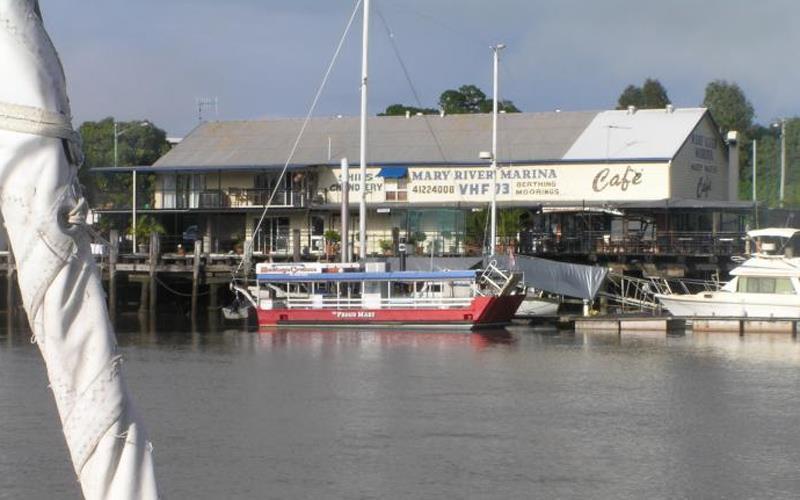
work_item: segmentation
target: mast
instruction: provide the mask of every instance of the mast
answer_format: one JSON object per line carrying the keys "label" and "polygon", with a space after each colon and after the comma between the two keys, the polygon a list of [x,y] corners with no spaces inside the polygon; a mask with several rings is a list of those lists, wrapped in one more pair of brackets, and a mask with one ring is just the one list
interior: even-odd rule
{"label": "mast", "polygon": [[499,76],[498,78],[499,60],[499,51],[506,47],[503,43],[491,47],[493,51],[493,91],[492,138],[491,169],[492,173],[491,196],[491,222],[490,245],[489,256],[495,255],[497,240],[496,241],[497,224],[497,179],[498,175],[497,156],[497,136]]}
{"label": "mast", "polygon": [[347,158],[342,158],[340,163],[341,167],[341,235],[341,257],[342,263],[348,263],[350,255],[349,226],[349,164]]}
{"label": "mast", "polygon": [[368,49],[370,0],[364,0],[363,11],[362,62],[361,103],[360,136],[360,179],[359,228],[359,256],[361,260],[365,259],[367,254],[366,197],[367,153],[367,111],[368,85]]}

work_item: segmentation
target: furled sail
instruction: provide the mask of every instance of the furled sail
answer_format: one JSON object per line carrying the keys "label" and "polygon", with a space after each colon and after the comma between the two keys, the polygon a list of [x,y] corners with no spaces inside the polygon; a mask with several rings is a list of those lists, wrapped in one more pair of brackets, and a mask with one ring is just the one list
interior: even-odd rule
{"label": "furled sail", "polygon": [[63,71],[57,54],[43,26],[37,0],[0,0],[0,144],[0,209],[17,262],[19,282],[25,308],[38,346],[43,356],[73,464],[86,499],[157,499],[150,444],[139,417],[134,412],[122,373],[116,343],[105,305],[105,297],[90,249],[85,225],[85,207],[76,178],[80,156],[79,139],[72,129]]}

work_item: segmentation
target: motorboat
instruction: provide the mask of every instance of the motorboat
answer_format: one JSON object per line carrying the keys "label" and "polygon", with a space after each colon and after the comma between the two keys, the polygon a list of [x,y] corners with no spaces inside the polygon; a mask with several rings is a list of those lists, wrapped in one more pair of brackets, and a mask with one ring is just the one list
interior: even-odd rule
{"label": "motorboat", "polygon": [[516,312],[515,317],[528,319],[533,318],[552,317],[557,315],[561,302],[558,297],[547,296],[543,291],[529,288],[526,296]]}
{"label": "motorboat", "polygon": [[750,256],[730,272],[732,279],[715,291],[705,291],[694,294],[655,294],[658,301],[674,316],[689,317],[764,318],[800,318],[800,258],[795,257],[800,230],[792,228],[767,228],[748,232],[749,246],[753,251]]}

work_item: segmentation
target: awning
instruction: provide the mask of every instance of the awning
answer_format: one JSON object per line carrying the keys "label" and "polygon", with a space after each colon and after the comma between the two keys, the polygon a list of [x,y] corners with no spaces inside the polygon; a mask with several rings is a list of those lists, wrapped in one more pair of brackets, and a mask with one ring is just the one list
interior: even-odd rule
{"label": "awning", "polygon": [[393,166],[391,167],[382,167],[379,172],[378,176],[383,177],[385,179],[397,179],[404,178],[408,176],[408,167],[404,166]]}
{"label": "awning", "polygon": [[282,273],[257,273],[257,281],[278,283],[297,282],[329,282],[398,281],[402,282],[409,281],[452,281],[475,280],[476,271],[463,270],[461,271],[425,272],[417,271],[381,272],[359,272],[292,274]]}

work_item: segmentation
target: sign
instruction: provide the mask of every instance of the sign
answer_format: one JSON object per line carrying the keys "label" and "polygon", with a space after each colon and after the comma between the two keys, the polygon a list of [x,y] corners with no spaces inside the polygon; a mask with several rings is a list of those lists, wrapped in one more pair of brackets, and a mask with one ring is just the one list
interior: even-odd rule
{"label": "sign", "polygon": [[[600,164],[541,165],[527,165],[499,167],[496,191],[498,201],[533,202],[571,200],[612,201],[657,200],[669,198],[670,180],[668,163]],[[367,179],[368,201],[381,203],[401,200],[410,203],[488,203],[491,199],[493,171],[489,166],[468,167],[410,167],[408,177],[400,183],[395,179],[385,180],[377,175],[379,169],[370,169]],[[385,196],[387,183],[391,192],[396,193],[405,189],[405,198],[395,195],[389,201]],[[329,202],[336,203],[340,201],[337,190],[332,188],[329,192]],[[333,169],[329,180],[338,185],[339,169]],[[351,192],[358,181],[351,173],[350,180]],[[351,203],[358,204],[358,198],[351,196]]]}

